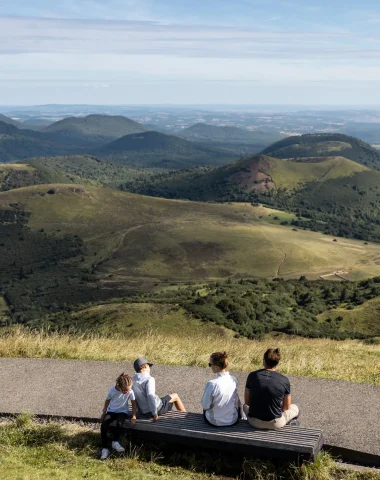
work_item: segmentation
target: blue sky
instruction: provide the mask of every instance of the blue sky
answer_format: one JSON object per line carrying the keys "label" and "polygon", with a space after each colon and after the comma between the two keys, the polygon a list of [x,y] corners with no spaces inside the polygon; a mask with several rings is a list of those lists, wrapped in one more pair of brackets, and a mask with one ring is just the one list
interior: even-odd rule
{"label": "blue sky", "polygon": [[163,103],[182,104],[273,104],[380,105],[380,7],[376,1],[330,0],[190,0],[66,0],[60,3],[43,0],[0,0],[0,105],[60,103],[123,104]]}

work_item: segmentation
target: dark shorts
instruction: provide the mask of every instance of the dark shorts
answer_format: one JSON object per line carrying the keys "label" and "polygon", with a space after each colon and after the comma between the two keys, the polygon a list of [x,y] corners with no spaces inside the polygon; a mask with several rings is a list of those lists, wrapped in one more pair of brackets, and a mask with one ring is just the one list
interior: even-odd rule
{"label": "dark shorts", "polygon": [[170,401],[172,400],[172,399],[170,395],[165,395],[167,396],[161,397],[162,405],[158,412],[158,414],[159,416],[164,414],[172,410],[174,403]]}
{"label": "dark shorts", "polygon": [[[172,410],[174,403],[170,401],[172,400],[172,399],[170,395],[165,395],[167,396],[161,397],[162,406],[158,411],[158,415],[160,416]],[[144,414],[142,413],[138,414],[143,418],[153,418],[153,416],[151,412],[149,412]]]}

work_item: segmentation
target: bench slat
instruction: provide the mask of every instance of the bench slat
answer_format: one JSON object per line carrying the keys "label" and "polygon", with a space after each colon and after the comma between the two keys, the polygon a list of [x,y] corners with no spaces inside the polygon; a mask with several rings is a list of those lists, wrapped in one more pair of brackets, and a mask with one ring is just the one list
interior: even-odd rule
{"label": "bench slat", "polygon": [[252,428],[246,421],[241,420],[235,426],[219,427],[214,427],[207,424],[201,414],[193,413],[169,412],[154,423],[149,419],[139,417],[134,427],[129,421],[125,422],[124,427],[129,430],[154,434],[172,438],[179,443],[181,439],[190,439],[212,443],[220,442],[228,447],[228,444],[236,447],[241,446],[262,451],[264,449],[274,452],[286,451],[299,454],[305,454],[314,459],[323,444],[323,436],[320,430],[288,426],[278,430],[261,430]]}

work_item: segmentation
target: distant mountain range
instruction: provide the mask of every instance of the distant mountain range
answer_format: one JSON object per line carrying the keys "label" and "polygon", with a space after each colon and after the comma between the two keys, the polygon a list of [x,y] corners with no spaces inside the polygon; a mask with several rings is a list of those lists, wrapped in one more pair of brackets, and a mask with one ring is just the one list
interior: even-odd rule
{"label": "distant mountain range", "polygon": [[198,123],[181,131],[178,135],[188,140],[200,143],[204,143],[236,151],[245,156],[257,153],[267,146],[284,138],[286,136],[274,130],[260,130],[250,131],[242,128],[229,126],[216,126],[203,123]]}
{"label": "distant mountain range", "polygon": [[226,163],[234,159],[234,155],[223,150],[188,141],[172,135],[168,135],[153,131],[127,135],[94,151],[96,155],[106,157],[115,162],[141,167],[156,168],[179,169],[199,165],[218,165]]}
{"label": "distant mountain range", "polygon": [[150,131],[142,125],[125,117],[101,115],[90,115],[82,118],[73,117],[64,119],[46,127],[36,130],[21,128],[17,122],[5,117],[6,122],[0,121],[0,163],[6,163],[18,161],[34,157],[44,157],[91,154],[135,167],[152,168],[171,168],[175,169],[198,165],[219,165],[237,158],[239,154],[220,148],[194,143],[172,135],[166,135],[158,132]]}

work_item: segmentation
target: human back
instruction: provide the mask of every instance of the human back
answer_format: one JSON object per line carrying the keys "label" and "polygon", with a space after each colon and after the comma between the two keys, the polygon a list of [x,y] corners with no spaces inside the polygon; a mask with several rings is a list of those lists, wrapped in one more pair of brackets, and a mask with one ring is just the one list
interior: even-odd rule
{"label": "human back", "polygon": [[247,387],[251,393],[251,399],[249,409],[249,416],[266,421],[281,417],[284,397],[290,394],[290,383],[287,377],[275,371],[271,371],[266,369],[260,369],[260,370],[250,373],[247,380]]}
{"label": "human back", "polygon": [[214,426],[227,426],[235,424],[238,420],[239,416],[238,408],[240,404],[237,389],[237,379],[227,371],[228,363],[228,356],[226,352],[215,352],[210,357],[209,365],[215,374],[215,378],[207,382],[202,399],[202,405],[204,412],[204,417],[206,422]]}
{"label": "human back", "polygon": [[281,428],[294,419],[298,417],[299,413],[299,408],[291,402],[290,382],[287,377],[277,372],[276,369],[280,361],[281,357],[280,349],[269,349],[264,353],[263,364],[264,368],[250,373],[247,379],[245,393],[245,404],[243,409],[251,426],[255,428],[272,429]]}

